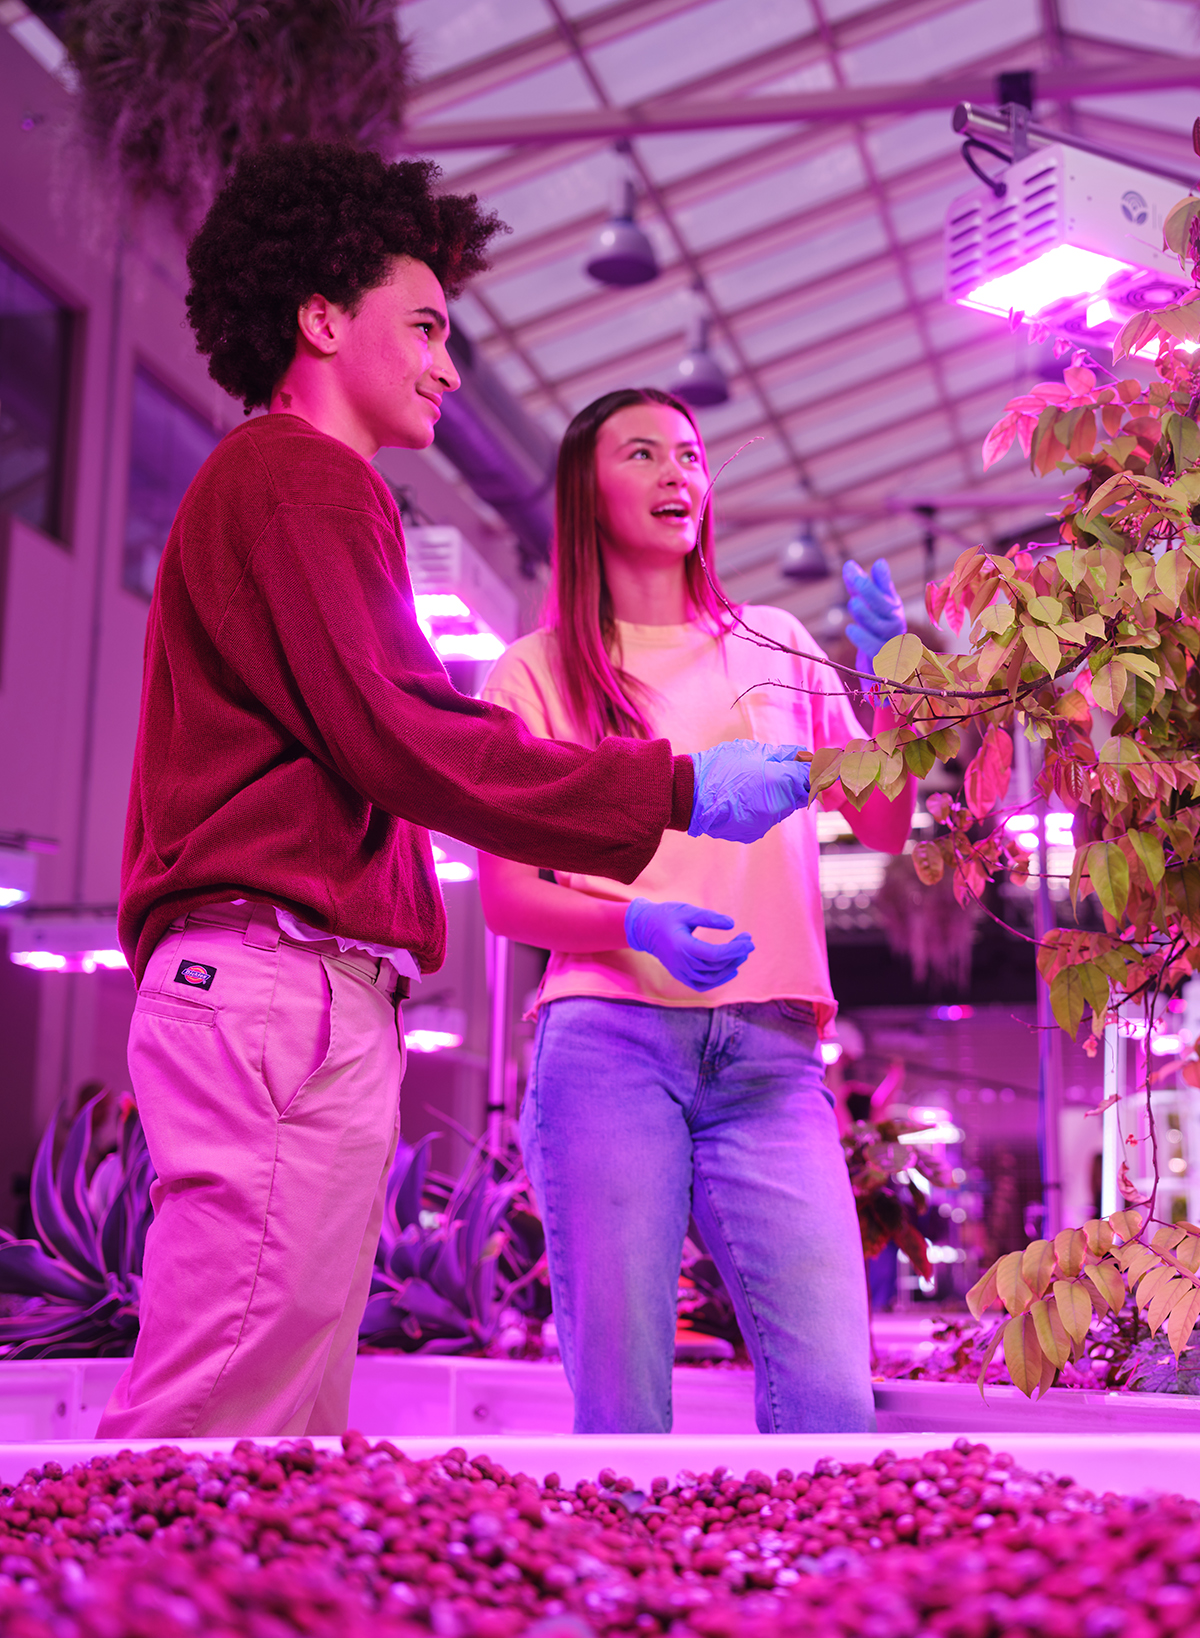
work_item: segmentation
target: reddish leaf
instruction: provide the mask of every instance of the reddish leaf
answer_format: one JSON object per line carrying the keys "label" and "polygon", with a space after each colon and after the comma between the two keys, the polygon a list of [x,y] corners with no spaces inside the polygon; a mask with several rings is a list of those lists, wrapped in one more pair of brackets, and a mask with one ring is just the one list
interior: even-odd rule
{"label": "reddish leaf", "polygon": [[982,452],[983,466],[986,471],[1007,453],[1016,436],[1018,425],[1018,415],[1010,413],[1002,418],[991,430],[984,441]]}
{"label": "reddish leaf", "polygon": [[997,802],[1003,798],[1008,788],[1011,772],[1013,749],[1010,734],[995,726],[988,729],[980,749],[966,770],[964,791],[967,806],[974,815],[981,818],[992,811]]}

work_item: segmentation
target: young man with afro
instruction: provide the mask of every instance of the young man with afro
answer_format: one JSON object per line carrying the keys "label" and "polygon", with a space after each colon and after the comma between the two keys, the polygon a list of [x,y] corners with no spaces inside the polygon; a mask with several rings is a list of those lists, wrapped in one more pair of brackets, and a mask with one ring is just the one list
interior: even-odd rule
{"label": "young man with afro", "polygon": [[806,801],[807,772],[788,749],[738,742],[676,757],[667,742],[608,738],[594,750],[532,738],[514,715],[456,692],[416,621],[399,516],[390,491],[369,463],[381,446],[428,447],[444,396],[460,383],[447,351],[447,302],[484,263],[485,247],[501,225],[470,198],[436,193],[434,166],[301,140],[242,159],[189,248],[189,316],[214,379],[259,415],[227,435],[185,494],[164,551],[148,619],[142,702],[123,861],[120,933],[139,987],[130,1040],[130,1070],[155,1172],[137,1348],[100,1424],[100,1437],[334,1433],[346,1428],[350,1381],[397,1132],[404,1045],[397,1002],[443,959],[445,925],[428,828],[524,863],[633,881],[668,828],[749,841]]}

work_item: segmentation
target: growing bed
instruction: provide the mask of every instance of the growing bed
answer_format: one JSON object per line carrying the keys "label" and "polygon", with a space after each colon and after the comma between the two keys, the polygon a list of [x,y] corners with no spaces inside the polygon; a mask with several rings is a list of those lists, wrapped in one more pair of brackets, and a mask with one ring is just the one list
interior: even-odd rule
{"label": "growing bed", "polygon": [[[937,1450],[926,1436],[476,1439],[447,1450],[443,1440],[404,1439],[403,1448],[350,1434],[346,1441],[188,1441],[176,1446],[0,1446],[0,1479],[17,1487],[0,1499],[0,1630],[17,1638],[280,1638],[290,1634],[514,1638],[534,1627],[541,1638],[616,1632],[766,1638],[774,1634],[877,1638],[1149,1638],[1200,1633],[1200,1437],[1167,1435],[1103,1440],[1013,1436],[1000,1451],[962,1437]],[[1147,1484],[1176,1495],[1146,1497]]]}

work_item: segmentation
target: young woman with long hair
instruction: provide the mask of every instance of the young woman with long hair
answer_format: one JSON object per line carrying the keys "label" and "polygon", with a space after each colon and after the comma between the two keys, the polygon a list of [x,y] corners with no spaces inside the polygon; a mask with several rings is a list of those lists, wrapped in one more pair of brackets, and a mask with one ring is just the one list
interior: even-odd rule
{"label": "young woman with long hair", "polygon": [[[856,1214],[819,1055],[819,1038],[836,1011],[828,979],[814,820],[800,811],[748,847],[666,834],[652,862],[630,888],[596,876],[559,874],[480,855],[483,909],[494,931],[552,952],[539,997],[533,1060],[520,1121],[524,1157],[544,1218],[555,1319],[580,1433],[669,1431],[678,1274],[690,1213],[727,1284],[756,1370],[756,1416],[760,1431],[853,1431],[873,1428],[864,1268]],[[700,434],[685,404],[653,388],[612,392],[581,411],[567,429],[559,456],[553,584],[544,627],[514,643],[495,666],[483,694],[519,714],[535,735],[593,746],[608,735],[669,739],[677,755],[744,738],[809,747],[844,743],[861,732],[839,680],[801,624],[779,607],[746,608],[747,623],[801,651],[796,657],[766,652],[739,632],[700,563],[699,543],[712,573],[711,522],[700,513],[709,478]],[[850,573],[852,634],[866,658],[905,623],[885,566]],[[867,845],[898,853],[910,830],[912,793],[889,804],[877,795],[845,816]],[[745,928],[723,943],[696,933]]]}

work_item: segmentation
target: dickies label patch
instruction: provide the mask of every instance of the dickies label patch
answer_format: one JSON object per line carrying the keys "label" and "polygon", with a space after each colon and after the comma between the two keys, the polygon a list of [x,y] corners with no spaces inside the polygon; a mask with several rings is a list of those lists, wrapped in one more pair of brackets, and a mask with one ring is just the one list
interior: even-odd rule
{"label": "dickies label patch", "polygon": [[184,959],[180,965],[175,977],[175,982],[206,991],[210,989],[217,972],[215,967]]}

